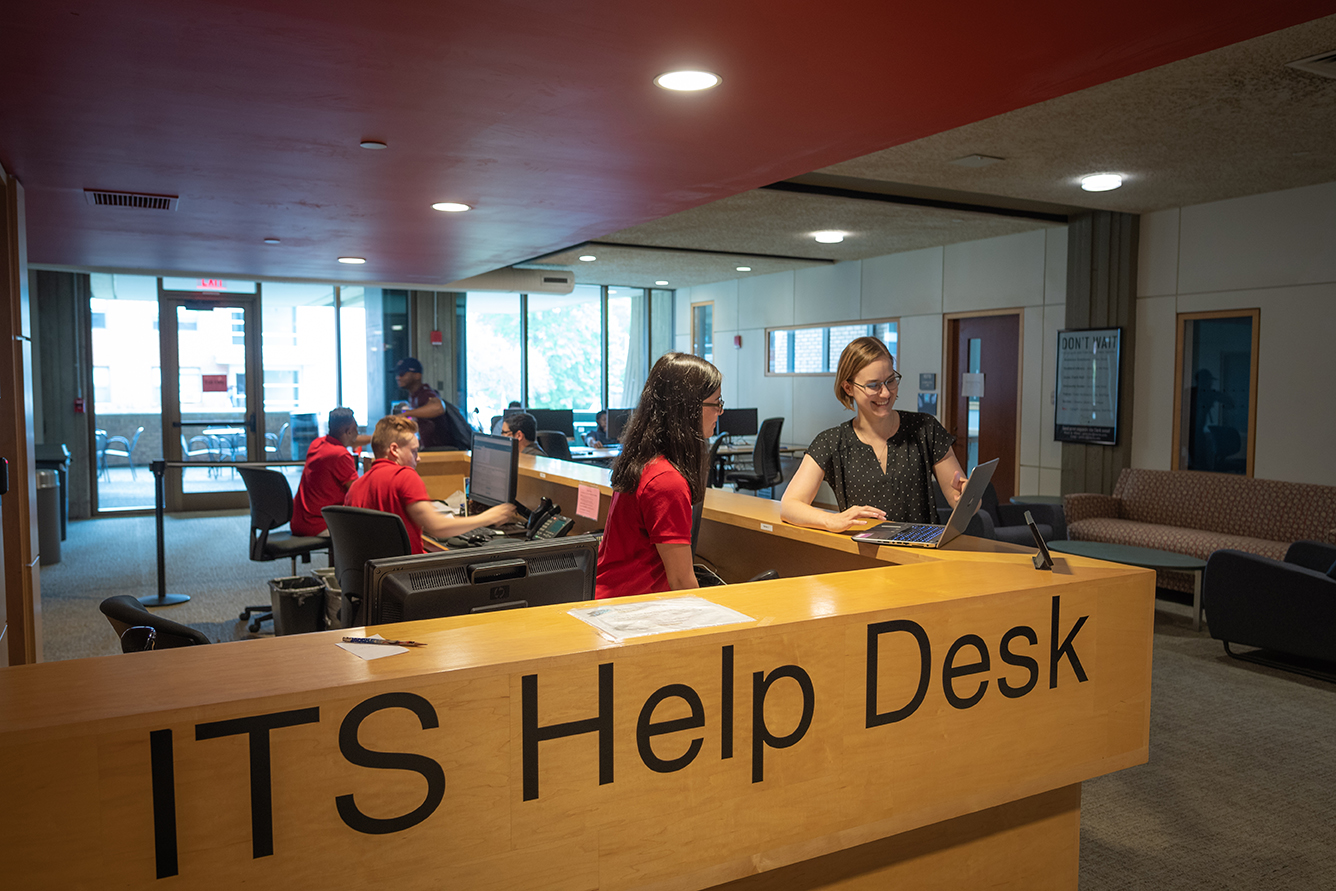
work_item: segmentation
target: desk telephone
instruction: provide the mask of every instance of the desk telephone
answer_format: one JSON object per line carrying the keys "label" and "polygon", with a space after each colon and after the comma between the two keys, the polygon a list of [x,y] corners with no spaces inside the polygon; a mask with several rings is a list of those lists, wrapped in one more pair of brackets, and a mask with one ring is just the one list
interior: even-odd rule
{"label": "desk telephone", "polygon": [[530,512],[526,524],[525,540],[542,540],[558,538],[567,535],[573,527],[573,520],[560,514],[560,506],[553,503],[547,496],[541,498],[539,507]]}

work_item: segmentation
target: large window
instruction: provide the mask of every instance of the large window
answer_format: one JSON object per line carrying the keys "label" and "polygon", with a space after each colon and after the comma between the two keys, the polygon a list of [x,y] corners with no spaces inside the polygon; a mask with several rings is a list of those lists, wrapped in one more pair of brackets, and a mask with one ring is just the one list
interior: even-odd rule
{"label": "large window", "polygon": [[672,292],[615,286],[577,285],[570,295],[470,292],[465,295],[463,349],[466,360],[466,414],[476,410],[485,430],[514,400],[533,408],[573,408],[578,428],[592,427],[595,413],[603,407],[633,407],[643,386],[651,356],[651,327],[660,332],[661,352],[671,349]]}
{"label": "large window", "polygon": [[898,319],[862,321],[830,326],[767,329],[768,351],[766,373],[772,375],[829,374],[836,371],[841,353],[850,342],[859,337],[874,336],[883,341],[893,357],[898,357]]}
{"label": "large window", "polygon": [[1254,454],[1259,310],[1254,309],[1178,315],[1178,354],[1179,384],[1175,396],[1175,414],[1178,419],[1174,439],[1174,468],[1252,475]]}
{"label": "large window", "polygon": [[[299,460],[304,458],[291,435],[294,418],[300,416],[308,430],[312,420],[322,434],[328,411],[339,404],[338,393],[339,386],[335,299],[335,288],[328,284],[296,284],[268,283],[263,285],[261,318],[263,385],[266,456],[272,460]],[[366,416],[359,413],[358,421],[366,424]]]}
{"label": "large window", "polygon": [[598,286],[576,285],[570,295],[529,295],[527,305],[527,406],[541,408],[571,408],[578,412],[595,411],[602,406],[603,392],[602,331],[601,316],[602,289]]}

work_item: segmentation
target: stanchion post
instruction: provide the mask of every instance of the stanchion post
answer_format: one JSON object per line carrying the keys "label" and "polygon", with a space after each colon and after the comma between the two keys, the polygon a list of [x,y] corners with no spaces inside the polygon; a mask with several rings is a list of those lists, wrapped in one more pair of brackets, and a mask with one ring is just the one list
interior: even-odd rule
{"label": "stanchion post", "polygon": [[164,535],[165,489],[164,475],[167,463],[163,460],[150,461],[150,467],[155,479],[155,511],[157,566],[157,596],[148,595],[138,598],[140,603],[147,607],[175,605],[189,601],[189,595],[166,593],[165,574],[165,540]]}

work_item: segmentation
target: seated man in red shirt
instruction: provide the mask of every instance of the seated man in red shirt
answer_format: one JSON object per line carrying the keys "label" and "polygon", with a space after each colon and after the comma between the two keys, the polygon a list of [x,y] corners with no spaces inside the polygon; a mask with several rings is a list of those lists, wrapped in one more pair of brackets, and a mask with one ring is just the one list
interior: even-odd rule
{"label": "seated man in red shirt", "polygon": [[320,510],[326,506],[342,504],[349,486],[357,477],[356,461],[348,449],[361,442],[365,442],[370,438],[361,435],[352,409],[340,407],[331,411],[328,418],[327,435],[314,440],[308,449],[301,479],[293,503],[293,513],[289,528],[295,535],[312,536],[329,534]]}
{"label": "seated man in red shirt", "polygon": [[423,553],[422,532],[438,539],[461,535],[478,528],[513,522],[517,514],[513,504],[498,505],[474,516],[452,517],[441,513],[432,506],[424,482],[415,470],[420,447],[415,420],[403,415],[392,415],[381,419],[376,426],[370,442],[376,459],[366,473],[351,486],[344,501],[346,505],[396,513],[403,519],[409,535],[413,553]]}

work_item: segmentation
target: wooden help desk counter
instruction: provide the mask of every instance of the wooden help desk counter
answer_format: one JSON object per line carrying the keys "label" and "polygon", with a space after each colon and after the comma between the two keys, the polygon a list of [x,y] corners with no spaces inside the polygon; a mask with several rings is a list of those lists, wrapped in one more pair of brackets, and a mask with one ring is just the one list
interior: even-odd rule
{"label": "wooden help desk counter", "polygon": [[[335,646],[336,632],[9,668],[0,672],[0,868],[13,888],[338,888],[380,884],[406,889],[671,889],[1077,887],[1080,781],[1148,760],[1153,573],[1071,556],[1042,573],[1015,549],[861,550],[847,538],[777,525],[777,504],[711,491],[701,535],[726,577],[769,562],[785,579],[705,590],[704,595],[754,618],[754,622],[612,643],[560,606],[383,627],[382,634],[426,641],[428,647],[367,663]],[[547,491],[572,514],[577,483],[606,484],[607,471],[526,457],[522,501]],[[420,468],[433,494],[449,495],[461,458],[428,454]],[[828,574],[791,577],[806,567]]]}

